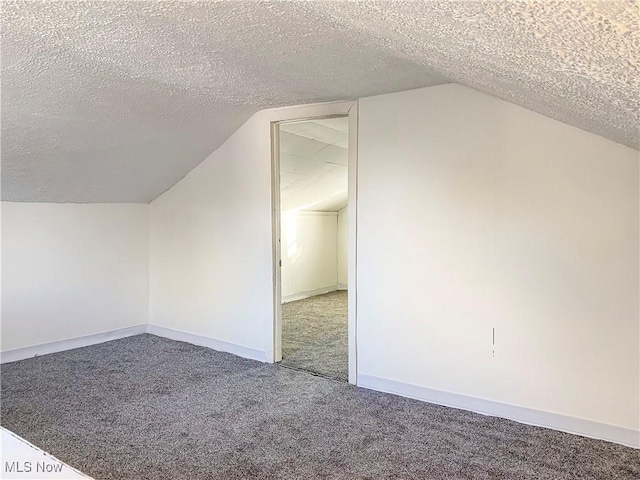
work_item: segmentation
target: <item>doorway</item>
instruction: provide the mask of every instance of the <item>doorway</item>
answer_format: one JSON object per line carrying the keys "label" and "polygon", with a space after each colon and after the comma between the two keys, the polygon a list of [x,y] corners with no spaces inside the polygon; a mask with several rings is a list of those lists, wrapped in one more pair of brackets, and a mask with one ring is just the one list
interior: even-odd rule
{"label": "doorway", "polygon": [[348,302],[356,296],[349,289],[350,254],[355,255],[355,246],[351,247],[350,240],[355,240],[354,229],[350,229],[349,213],[356,208],[350,208],[349,199],[355,197],[349,188],[354,180],[355,169],[350,167],[350,118],[343,115],[273,123],[274,195],[274,234],[276,238],[275,327],[275,360],[284,367],[304,371],[336,380],[355,382],[355,358],[349,358],[350,351],[355,352],[354,328],[350,328],[350,316],[355,322],[355,307]]}

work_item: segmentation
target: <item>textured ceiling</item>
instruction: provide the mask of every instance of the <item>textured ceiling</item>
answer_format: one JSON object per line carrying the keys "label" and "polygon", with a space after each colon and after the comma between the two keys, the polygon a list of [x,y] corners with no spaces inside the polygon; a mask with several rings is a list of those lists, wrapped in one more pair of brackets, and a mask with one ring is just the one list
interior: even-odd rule
{"label": "textured ceiling", "polygon": [[280,124],[280,205],[282,211],[298,210],[338,212],[348,205],[348,117]]}
{"label": "textured ceiling", "polygon": [[640,121],[640,51],[638,3],[626,0],[602,2],[538,1],[329,2],[181,1],[145,2],[2,2],[2,199],[17,201],[88,202],[147,202],[166,190],[215,149],[254,112],[268,107],[353,98],[453,81],[464,84],[638,149]]}

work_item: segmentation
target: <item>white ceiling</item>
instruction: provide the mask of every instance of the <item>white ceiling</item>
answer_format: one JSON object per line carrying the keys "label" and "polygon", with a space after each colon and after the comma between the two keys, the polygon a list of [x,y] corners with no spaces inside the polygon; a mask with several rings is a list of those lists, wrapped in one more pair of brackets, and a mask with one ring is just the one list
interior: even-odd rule
{"label": "white ceiling", "polygon": [[347,206],[348,185],[348,118],[337,118],[281,124],[280,133],[281,211],[297,210],[337,212]]}
{"label": "white ceiling", "polygon": [[640,47],[638,2],[629,0],[591,1],[479,1],[255,2],[251,1],[63,2],[7,1],[2,2],[2,199],[17,201],[83,202],[147,202],[165,191],[214,150],[254,112],[269,107],[352,98],[449,82],[464,84],[638,149],[640,122]]}

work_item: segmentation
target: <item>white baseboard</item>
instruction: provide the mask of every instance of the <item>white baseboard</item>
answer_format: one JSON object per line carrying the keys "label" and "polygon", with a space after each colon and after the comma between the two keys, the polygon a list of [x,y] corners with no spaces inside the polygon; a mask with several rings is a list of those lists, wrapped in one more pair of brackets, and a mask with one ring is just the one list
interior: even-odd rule
{"label": "white baseboard", "polygon": [[345,284],[338,283],[337,286],[337,290],[348,290],[348,286]]}
{"label": "white baseboard", "polygon": [[92,345],[140,334],[145,333],[147,325],[143,324],[135,326],[73,338],[9,350],[0,353],[0,363],[7,363],[21,360],[33,357]]}
{"label": "white baseboard", "polygon": [[195,345],[207,347],[219,351],[231,353],[238,356],[263,362],[266,362],[266,352],[253,349],[223,341],[208,337],[151,324],[146,327],[146,333],[173,340],[189,343]]}
{"label": "white baseboard", "polygon": [[302,292],[295,294],[282,297],[282,303],[287,303],[308,298],[315,296],[333,292],[337,290],[347,290],[346,284],[342,289],[340,284],[327,287],[310,291]]}
{"label": "white baseboard", "polygon": [[640,449],[640,431],[560,414],[542,411],[529,408],[511,405],[480,398],[438,390],[379,377],[362,374],[357,375],[357,386],[365,388],[385,392],[445,406],[467,410],[486,415],[500,417],[531,425],[543,427],[583,436],[612,442]]}

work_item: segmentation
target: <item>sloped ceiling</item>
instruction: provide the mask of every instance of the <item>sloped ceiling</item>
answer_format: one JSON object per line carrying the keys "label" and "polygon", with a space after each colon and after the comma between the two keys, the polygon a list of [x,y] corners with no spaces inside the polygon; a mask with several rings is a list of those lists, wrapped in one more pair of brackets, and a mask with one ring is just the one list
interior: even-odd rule
{"label": "sloped ceiling", "polygon": [[625,0],[603,2],[542,0],[537,2],[468,1],[382,2],[301,1],[289,2],[222,1],[184,2],[31,2],[3,1],[2,6],[2,199],[16,201],[85,202],[148,202],[166,190],[214,150],[255,111],[270,107],[353,98],[456,81],[638,149],[640,123],[639,15],[637,2]]}
{"label": "sloped ceiling", "polygon": [[347,117],[326,119],[280,124],[280,207],[282,211],[298,210],[336,212],[346,207],[348,199],[348,121]]}

